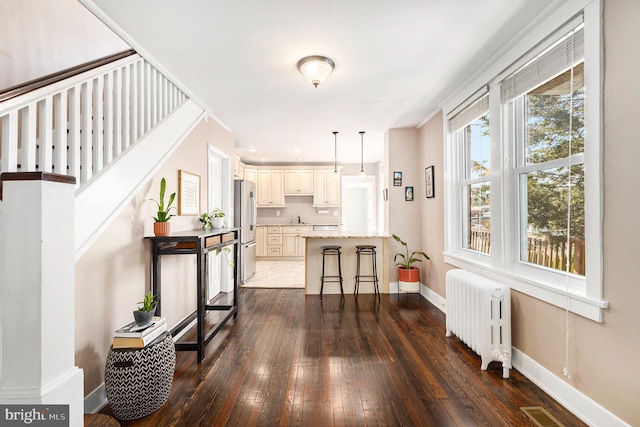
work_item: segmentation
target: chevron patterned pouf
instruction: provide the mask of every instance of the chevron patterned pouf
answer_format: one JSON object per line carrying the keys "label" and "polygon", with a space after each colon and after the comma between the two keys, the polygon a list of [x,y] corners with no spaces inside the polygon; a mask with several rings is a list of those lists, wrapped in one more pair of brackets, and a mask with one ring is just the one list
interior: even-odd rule
{"label": "chevron patterned pouf", "polygon": [[146,347],[138,349],[110,349],[107,358],[105,372],[105,386],[107,398],[115,417],[122,420],[127,420],[139,418],[149,415],[161,407],[167,400],[171,391],[176,359],[174,343],[171,335],[167,332],[164,338],[160,337]]}

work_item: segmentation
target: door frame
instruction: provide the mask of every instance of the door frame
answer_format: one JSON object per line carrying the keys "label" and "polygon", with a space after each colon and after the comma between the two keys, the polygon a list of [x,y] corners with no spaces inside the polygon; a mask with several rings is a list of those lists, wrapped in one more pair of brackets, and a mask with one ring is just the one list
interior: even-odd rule
{"label": "door frame", "polygon": [[[208,143],[207,156],[207,213],[216,207],[220,208],[225,214],[226,224],[230,228],[233,217],[231,194],[230,158],[228,154],[209,144]],[[220,265],[221,274],[220,275],[220,288],[221,292],[232,292],[234,283],[230,283],[230,279],[233,280],[233,275],[231,269],[226,262],[221,262],[225,255],[222,255]],[[221,202],[220,206],[215,205],[212,182],[220,182],[221,196]],[[213,158],[221,160],[221,167],[220,176],[213,176],[214,173],[212,163]]]}
{"label": "door frame", "polygon": [[369,202],[367,207],[369,219],[368,231],[370,232],[377,228],[378,220],[378,212],[376,208],[377,204],[376,195],[377,195],[376,188],[376,177],[367,175],[363,181],[359,176],[342,175],[341,202],[341,206],[344,218],[345,206],[348,206],[346,195],[348,193],[344,190],[348,188],[365,188],[368,190]]}

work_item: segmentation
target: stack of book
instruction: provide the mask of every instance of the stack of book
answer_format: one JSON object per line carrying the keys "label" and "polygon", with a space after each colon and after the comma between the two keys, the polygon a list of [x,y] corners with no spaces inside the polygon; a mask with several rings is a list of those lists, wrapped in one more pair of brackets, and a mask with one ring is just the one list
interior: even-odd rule
{"label": "stack of book", "polygon": [[153,317],[151,322],[143,326],[139,326],[134,322],[131,323],[115,331],[112,346],[114,349],[131,348],[143,348],[152,342],[167,330],[167,325],[166,318],[157,316]]}

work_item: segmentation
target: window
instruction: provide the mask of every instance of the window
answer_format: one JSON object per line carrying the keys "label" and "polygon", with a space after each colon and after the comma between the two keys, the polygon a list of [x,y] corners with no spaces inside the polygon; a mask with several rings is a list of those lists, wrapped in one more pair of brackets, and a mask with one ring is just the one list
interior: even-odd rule
{"label": "window", "polygon": [[[517,46],[502,55],[513,59],[510,65],[496,58],[497,66],[487,66],[495,74],[479,92],[470,82],[467,93],[476,92],[464,101],[445,109],[447,133],[447,176],[445,182],[447,227],[445,253],[445,262],[500,281],[521,292],[597,321],[602,321],[602,310],[608,303],[602,299],[601,158],[601,101],[600,2],[586,4],[581,12],[564,10],[566,24],[561,28],[541,25],[528,40],[529,52]],[[491,71],[485,71],[478,79],[490,76]]]}
{"label": "window", "polygon": [[584,104],[585,93],[584,76],[584,34],[581,26],[570,32],[524,67],[502,82],[507,125],[512,131],[507,135],[515,153],[513,180],[510,184],[517,189],[519,234],[518,261],[536,265],[553,270],[585,276],[585,252],[586,244],[584,222],[584,145],[585,127]]}
{"label": "window", "polygon": [[463,248],[486,254],[490,254],[490,183],[489,179],[490,165],[489,116],[489,95],[485,94],[453,116],[450,121],[450,128],[454,130],[454,140],[460,155],[461,165],[458,176],[460,205],[463,212],[461,219],[461,244]]}

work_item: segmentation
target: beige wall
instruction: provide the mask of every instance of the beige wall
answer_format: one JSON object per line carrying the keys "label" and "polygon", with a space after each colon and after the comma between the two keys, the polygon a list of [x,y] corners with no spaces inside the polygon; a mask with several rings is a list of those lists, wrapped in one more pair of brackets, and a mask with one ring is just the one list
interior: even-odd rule
{"label": "beige wall", "polygon": [[[559,377],[631,425],[640,425],[640,411],[637,401],[640,391],[640,366],[637,362],[640,354],[640,284],[640,265],[635,258],[640,252],[640,221],[635,220],[633,215],[640,207],[636,194],[630,191],[640,180],[640,148],[635,124],[640,116],[637,100],[640,90],[640,83],[634,76],[640,75],[640,52],[636,27],[640,19],[640,3],[635,0],[604,0],[605,77],[604,134],[604,259],[604,297],[611,305],[604,313],[604,322],[601,324],[576,315],[569,315],[569,367],[573,377],[567,380],[562,373],[565,360],[565,311],[518,292],[512,292],[512,338],[514,346]],[[442,261],[441,253],[444,249],[442,190],[443,173],[442,162],[442,115],[436,115],[420,131],[423,166],[434,164],[436,168],[436,199],[423,202],[423,246],[433,259],[429,269],[428,286],[444,298],[444,274],[448,267]]]}
{"label": "beige wall", "polygon": [[[114,221],[100,238],[82,257],[76,264],[76,363],[85,372],[85,395],[89,394],[104,381],[104,366],[114,330],[133,320],[132,312],[145,293],[150,290],[150,246],[143,236],[152,235],[152,217],[156,211],[156,205],[148,199],[158,199],[159,183],[163,176],[167,181],[167,196],[178,189],[178,170],[183,169],[201,176],[201,209],[205,209],[207,205],[207,143],[233,157],[233,135],[211,120],[200,123],[162,167],[154,177]],[[163,257],[163,313],[171,327],[195,309],[195,257],[185,256]],[[171,224],[172,230],[199,228],[200,224],[195,216],[172,217]]]}
{"label": "beige wall", "polygon": [[[414,128],[398,128],[387,131],[385,146],[387,164],[386,186],[389,190],[389,199],[387,205],[388,232],[399,236],[402,240],[406,241],[410,252],[415,250],[426,251],[422,246],[421,238],[423,219],[421,212],[421,201],[425,197],[424,170],[422,166],[420,157],[416,154],[420,149],[418,137],[418,130]],[[405,249],[392,238],[389,242],[390,263],[391,267],[389,277],[390,282],[398,282],[397,271],[393,262],[394,255],[399,252],[404,253]],[[396,170],[402,172],[402,186],[393,186],[393,174]],[[414,186],[414,201],[405,201],[405,190],[407,186]],[[425,262],[413,264],[420,268],[422,274]]]}
{"label": "beige wall", "polygon": [[433,291],[444,297],[445,293],[445,273],[452,267],[444,262],[443,252],[445,235],[444,225],[444,183],[443,174],[444,170],[443,151],[443,116],[441,111],[419,129],[420,151],[420,166],[423,173],[425,168],[434,166],[434,191],[435,197],[427,199],[424,188],[419,198],[422,209],[422,248],[430,256],[430,261],[424,264],[421,281]]}

